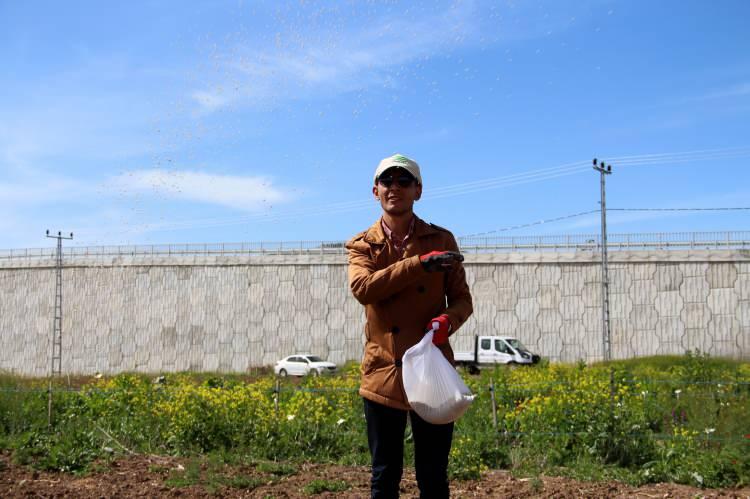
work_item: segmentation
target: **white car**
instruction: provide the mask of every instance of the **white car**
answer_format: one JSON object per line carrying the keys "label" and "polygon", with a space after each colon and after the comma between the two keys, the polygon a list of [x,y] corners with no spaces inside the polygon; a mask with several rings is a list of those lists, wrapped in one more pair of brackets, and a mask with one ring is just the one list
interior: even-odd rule
{"label": "white car", "polygon": [[289,375],[295,375],[300,376],[311,375],[315,376],[335,373],[337,369],[336,364],[324,360],[317,356],[310,354],[295,354],[278,361],[274,367],[275,374],[282,377]]}

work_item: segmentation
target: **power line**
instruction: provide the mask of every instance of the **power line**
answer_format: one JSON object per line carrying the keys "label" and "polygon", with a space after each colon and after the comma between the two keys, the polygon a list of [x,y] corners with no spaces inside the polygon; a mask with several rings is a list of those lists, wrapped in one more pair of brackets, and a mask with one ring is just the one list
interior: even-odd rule
{"label": "power line", "polygon": [[546,168],[491,178],[457,184],[450,186],[434,188],[427,191],[432,195],[438,195],[447,192],[451,192],[455,190],[462,190],[488,186],[499,183],[512,182],[527,178],[543,177],[563,172],[576,171],[587,165],[587,162],[579,161]]}
{"label": "power line", "polygon": [[[588,161],[581,161],[525,172],[458,184],[427,190],[423,198],[427,200],[438,199],[540,181],[583,172],[588,170]],[[373,204],[370,200],[337,203],[310,209],[301,209],[273,214],[266,213],[230,219],[201,222],[191,221],[155,228],[159,230],[169,230],[193,228],[206,228],[240,224],[255,221],[280,221],[313,215],[329,215],[367,208]],[[660,164],[710,159],[726,159],[726,154],[750,154],[750,148],[741,148],[682,152],[627,156],[622,157],[625,164],[640,165],[662,163]]]}
{"label": "power line", "polygon": [[657,160],[668,158],[672,159],[682,157],[698,156],[731,154],[740,153],[744,154],[750,152],[750,147],[746,146],[737,147],[688,151],[650,154],[621,156],[609,158],[609,160],[618,162],[618,164],[635,160],[646,160],[650,159]]}
{"label": "power line", "polygon": [[[541,220],[529,223],[514,225],[488,231],[484,232],[464,235],[460,237],[479,237],[497,233],[515,230],[569,219],[596,213],[600,213],[601,209],[595,209],[561,216],[553,218]],[[680,207],[678,208],[607,208],[608,211],[639,212],[647,212],[652,211],[656,212],[687,211],[745,211],[750,210],[750,207],[714,207],[700,208]]]}
{"label": "power line", "polygon": [[[214,219],[193,220],[168,224],[143,224],[138,227],[134,227],[131,232],[139,230],[175,230],[197,228],[208,228],[242,224],[254,221],[279,221],[287,219],[295,219],[302,216],[334,214],[362,209],[372,206],[372,200],[335,203],[314,208],[302,208],[273,214],[265,213],[225,219],[218,218]],[[428,190],[422,199],[437,199],[467,193],[530,182],[534,182],[571,174],[585,170],[584,163],[573,163],[553,167],[500,177]]]}
{"label": "power line", "polygon": [[[310,216],[331,215],[364,209],[372,205],[372,200],[333,203],[311,208],[303,208],[273,213],[261,213],[239,217],[195,219],[162,224],[143,223],[133,227],[129,232],[152,231],[181,230],[239,225],[256,221],[281,221]],[[429,189],[424,192],[423,199],[428,200],[440,199],[546,180],[588,171],[589,161],[580,161],[513,174]],[[744,146],[732,148],[622,156],[610,159],[624,166],[643,166],[669,164],[677,164],[686,162],[737,158],[750,156],[750,147]],[[511,230],[508,228],[497,231]]]}
{"label": "power line", "polygon": [[473,237],[479,237],[491,234],[519,229],[543,224],[550,223],[573,218],[595,213],[600,213],[599,208],[594,210],[591,210],[562,216],[550,219],[545,219],[534,222],[512,226],[502,228],[485,232],[465,235],[461,236],[462,238]]}
{"label": "power line", "polygon": [[467,187],[460,186],[460,187],[447,192],[437,193],[439,194],[433,195],[431,190],[422,198],[427,200],[438,199],[479,192],[518,185],[530,183],[581,173],[587,170],[587,166],[577,166],[577,167],[560,171],[561,172],[553,172],[535,175],[529,175],[525,177],[502,182],[489,182],[482,185]]}
{"label": "power line", "polygon": [[678,156],[670,158],[656,158],[636,159],[622,162],[623,166],[629,167],[648,166],[660,166],[678,164],[700,161],[723,161],[744,158],[750,155],[750,152],[731,152],[733,153],[721,154],[703,155],[684,157],[686,156]]}
{"label": "power line", "polygon": [[710,207],[706,208],[607,208],[611,211],[645,212],[652,211],[737,211],[750,210],[750,207]]}

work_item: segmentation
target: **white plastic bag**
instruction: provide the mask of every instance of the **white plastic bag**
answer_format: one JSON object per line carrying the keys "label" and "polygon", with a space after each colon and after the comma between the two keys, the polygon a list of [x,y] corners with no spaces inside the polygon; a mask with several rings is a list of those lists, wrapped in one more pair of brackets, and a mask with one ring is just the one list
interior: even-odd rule
{"label": "white plastic bag", "polygon": [[445,424],[455,421],[464,413],[475,397],[470,391],[455,369],[432,342],[433,332],[429,331],[420,342],[407,350],[402,359],[402,378],[408,401],[414,411],[426,421],[435,424]]}

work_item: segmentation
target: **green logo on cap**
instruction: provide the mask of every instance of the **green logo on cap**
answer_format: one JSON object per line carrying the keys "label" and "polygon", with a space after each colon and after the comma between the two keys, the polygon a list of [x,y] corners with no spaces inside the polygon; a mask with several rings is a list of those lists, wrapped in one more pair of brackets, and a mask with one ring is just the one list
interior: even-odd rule
{"label": "green logo on cap", "polygon": [[409,158],[406,157],[402,155],[396,155],[393,157],[393,161],[395,162],[404,163],[408,163],[410,162]]}

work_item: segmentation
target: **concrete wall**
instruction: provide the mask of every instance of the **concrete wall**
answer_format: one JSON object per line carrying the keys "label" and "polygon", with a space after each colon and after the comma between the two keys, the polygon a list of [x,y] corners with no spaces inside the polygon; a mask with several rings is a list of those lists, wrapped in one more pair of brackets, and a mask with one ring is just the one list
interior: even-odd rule
{"label": "concrete wall", "polygon": [[[67,261],[63,273],[63,371],[72,373],[199,370],[242,371],[254,366],[270,365],[283,356],[308,350],[337,362],[360,358],[363,341],[363,310],[348,291],[345,257],[338,255],[297,255],[293,256],[266,256],[81,259]],[[674,353],[697,349],[716,355],[750,357],[750,253],[739,251],[661,251],[657,252],[613,252],[610,258],[612,349],[615,358]],[[475,314],[452,340],[455,350],[470,349],[473,334],[512,334],[552,361],[596,360],[601,358],[600,267],[596,253],[467,254],[466,267],[475,302]],[[8,260],[0,263],[0,370],[40,376],[49,373],[54,292],[54,268],[50,261]]]}

